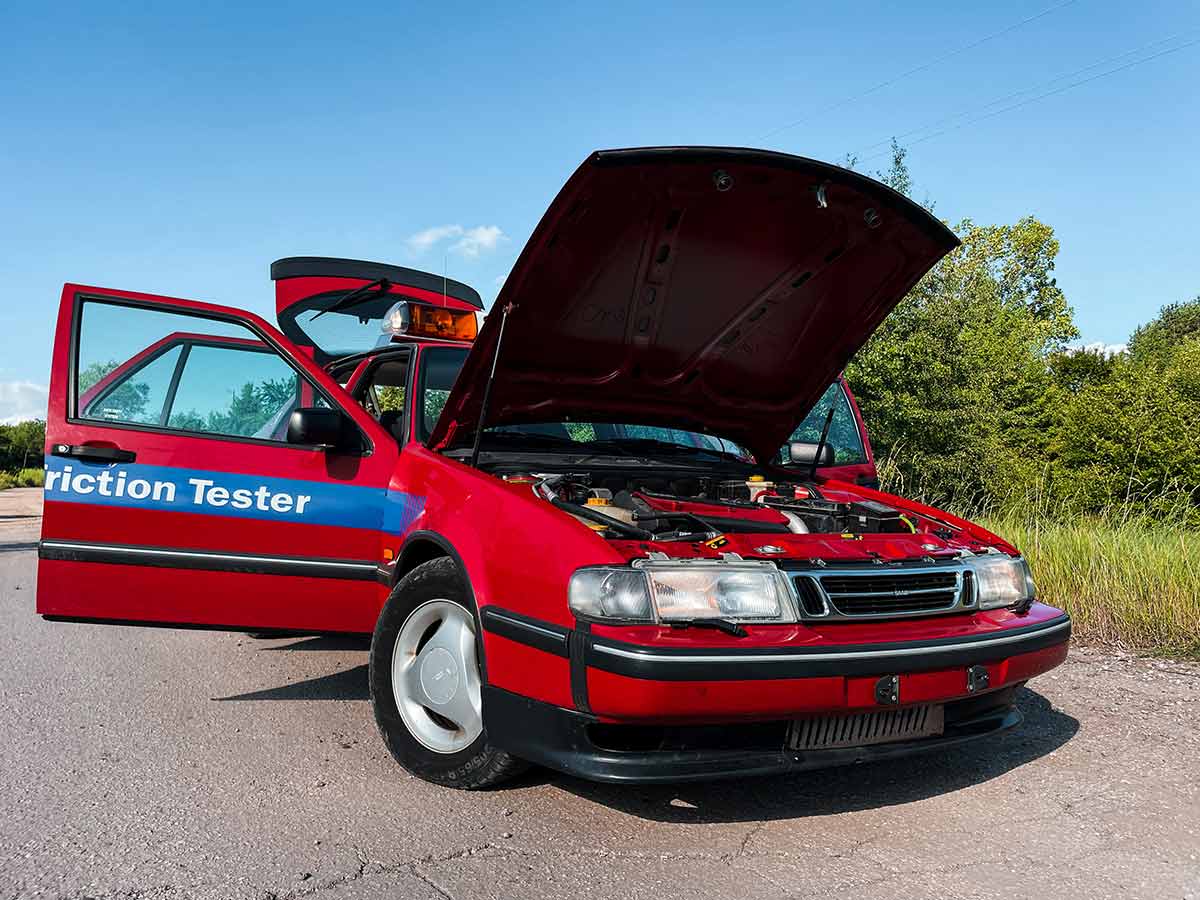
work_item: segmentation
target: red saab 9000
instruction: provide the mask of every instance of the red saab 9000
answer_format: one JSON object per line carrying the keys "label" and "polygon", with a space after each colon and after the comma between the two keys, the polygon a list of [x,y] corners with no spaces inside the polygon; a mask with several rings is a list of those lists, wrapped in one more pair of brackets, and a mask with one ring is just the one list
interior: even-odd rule
{"label": "red saab 9000", "polygon": [[1067,615],[1038,602],[1028,567],[1013,545],[965,520],[874,489],[874,467],[857,409],[837,374],[893,307],[957,241],[936,218],[883,185],[838,167],[775,153],[707,147],[598,151],[581,164],[540,221],[477,335],[481,299],[465,284],[396,266],[323,258],[289,258],[273,264],[279,329],[240,309],[69,283],[62,294],[51,381],[37,611],[49,620],[308,633],[372,633],[368,681],[378,726],[390,751],[407,770],[436,783],[468,788],[497,784],[531,761],[588,778],[632,782],[762,774],[877,759],[994,735],[1020,722],[1013,695],[1022,683],[1064,661],[1071,629]]}

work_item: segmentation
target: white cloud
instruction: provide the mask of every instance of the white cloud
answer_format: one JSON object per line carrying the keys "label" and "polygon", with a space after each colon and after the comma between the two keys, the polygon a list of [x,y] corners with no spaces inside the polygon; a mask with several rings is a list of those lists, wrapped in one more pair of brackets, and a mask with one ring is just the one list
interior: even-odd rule
{"label": "white cloud", "polygon": [[440,246],[445,246],[447,251],[466,258],[477,258],[483,253],[495,250],[499,244],[507,238],[500,227],[495,225],[486,225],[467,227],[457,224],[446,224],[425,229],[410,236],[405,243],[412,256],[421,256]]}
{"label": "white cloud", "polygon": [[410,252],[414,255],[422,255],[444,240],[462,236],[464,229],[459,225],[443,225],[429,228],[414,234],[405,241]]}
{"label": "white cloud", "polygon": [[0,424],[10,424],[31,419],[46,419],[48,390],[46,386],[26,381],[12,381],[10,382],[0,382]]}
{"label": "white cloud", "polygon": [[500,227],[493,225],[471,227],[465,230],[461,238],[450,248],[452,252],[457,252],[466,257],[473,258],[478,257],[481,253],[494,250],[505,237]]}
{"label": "white cloud", "polygon": [[1096,354],[1107,358],[1123,354],[1128,351],[1127,344],[1123,343],[1108,343],[1099,341],[1084,344],[1075,348],[1082,351]]}

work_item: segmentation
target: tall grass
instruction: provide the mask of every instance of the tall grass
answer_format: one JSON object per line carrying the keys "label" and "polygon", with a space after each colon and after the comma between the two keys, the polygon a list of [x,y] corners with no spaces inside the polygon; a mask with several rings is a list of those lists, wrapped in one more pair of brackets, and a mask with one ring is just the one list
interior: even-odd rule
{"label": "tall grass", "polygon": [[1042,599],[1071,613],[1078,639],[1156,654],[1200,657],[1200,532],[1195,525],[1197,511],[1191,486],[1176,486],[1153,498],[1127,496],[1123,502],[1082,514],[1073,501],[1037,482],[1021,493],[1001,499],[946,495],[943,485],[907,484],[893,458],[880,464],[880,475],[885,490],[950,510],[978,523],[1015,544],[1029,560]]}
{"label": "tall grass", "polygon": [[1029,559],[1042,599],[1071,613],[1078,638],[1156,654],[1200,657],[1200,533],[1131,517],[1115,520],[1105,517],[1076,518],[1072,521],[1028,521],[1028,517],[1011,513],[985,518],[979,523],[1016,544]]}

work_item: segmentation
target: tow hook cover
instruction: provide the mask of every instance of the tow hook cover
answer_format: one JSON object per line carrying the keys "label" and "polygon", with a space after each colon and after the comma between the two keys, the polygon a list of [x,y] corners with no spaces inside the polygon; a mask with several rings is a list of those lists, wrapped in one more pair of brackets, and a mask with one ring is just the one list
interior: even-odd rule
{"label": "tow hook cover", "polygon": [[893,705],[899,703],[899,679],[898,675],[882,676],[876,683],[875,692],[875,698],[877,703],[883,705]]}
{"label": "tow hook cover", "polygon": [[987,689],[989,685],[989,673],[986,666],[980,665],[971,666],[967,671],[967,688],[968,694]]}

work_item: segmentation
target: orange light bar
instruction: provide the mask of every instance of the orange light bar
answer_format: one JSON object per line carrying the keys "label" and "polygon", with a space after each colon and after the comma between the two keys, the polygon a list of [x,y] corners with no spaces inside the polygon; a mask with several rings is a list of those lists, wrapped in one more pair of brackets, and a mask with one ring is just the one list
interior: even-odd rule
{"label": "orange light bar", "polygon": [[396,335],[403,334],[452,340],[473,341],[477,335],[478,322],[474,311],[453,310],[407,301],[400,301],[389,310],[380,326],[384,333]]}
{"label": "orange light bar", "polygon": [[410,304],[410,321],[408,333],[412,335],[467,341],[473,341],[477,335],[477,320],[474,312],[453,310],[417,304]]}

